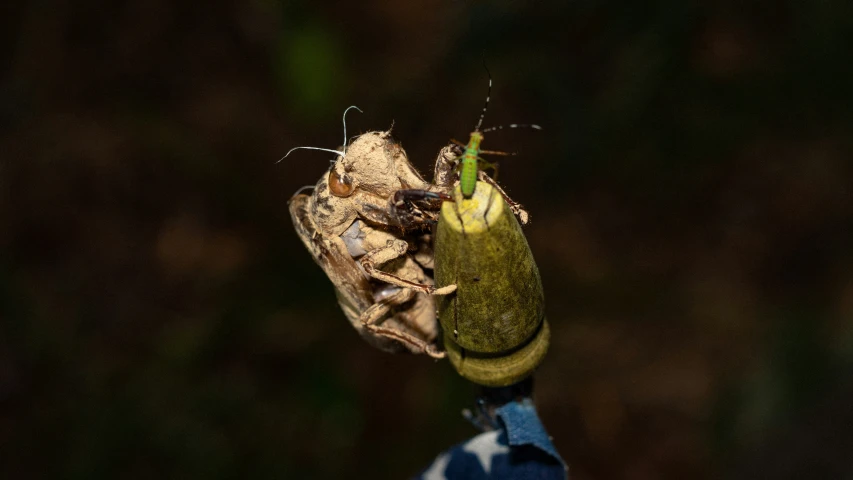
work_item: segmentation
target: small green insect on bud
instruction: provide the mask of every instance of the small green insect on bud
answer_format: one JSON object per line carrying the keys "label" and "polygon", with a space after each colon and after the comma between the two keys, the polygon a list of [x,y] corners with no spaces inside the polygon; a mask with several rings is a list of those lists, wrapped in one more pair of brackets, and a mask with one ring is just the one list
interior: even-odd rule
{"label": "small green insect on bud", "polygon": [[544,311],[544,295],[537,266],[518,222],[501,195],[488,183],[478,182],[472,198],[464,198],[458,186],[454,192],[456,201],[443,203],[435,240],[435,279],[437,285],[457,284],[456,293],[437,298],[439,319],[443,329],[445,346],[452,364],[463,377],[485,386],[506,386],[525,378],[541,363],[547,350],[550,334]]}

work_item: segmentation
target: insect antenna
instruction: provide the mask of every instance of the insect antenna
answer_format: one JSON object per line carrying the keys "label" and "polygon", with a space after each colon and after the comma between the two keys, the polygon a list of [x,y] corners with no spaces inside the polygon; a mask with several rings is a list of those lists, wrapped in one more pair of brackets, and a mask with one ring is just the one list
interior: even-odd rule
{"label": "insect antenna", "polygon": [[295,196],[300,194],[304,191],[310,189],[312,190],[315,189],[315,185],[306,185],[302,187],[301,187],[295,192],[292,195],[292,197],[296,197]]}
{"label": "insect antenna", "polygon": [[492,127],[482,130],[481,133],[487,133],[492,131],[500,130],[504,128],[528,128],[536,130],[544,130],[541,126],[534,124],[511,124],[504,126],[504,125]]}
{"label": "insect antenna", "polygon": [[490,100],[492,85],[492,78],[489,70],[484,61],[483,65],[489,79],[488,90],[483,109],[480,116],[477,124],[474,130],[475,132],[486,133],[497,130],[500,130],[504,128],[529,128],[537,130],[542,130],[541,126],[534,124],[510,124],[506,126],[496,126],[481,130],[481,128]]}
{"label": "insect antenna", "polygon": [[289,151],[280,159],[275,163],[279,163],[286,158],[289,154],[298,149],[306,149],[324,151],[337,154],[342,156],[346,153],[341,151],[316,147],[301,146],[299,147],[294,147]]}
{"label": "insect antenna", "polygon": [[358,106],[353,105],[346,108],[344,112],[342,117],[344,136],[343,150],[346,151],[347,141],[348,139],[346,133],[346,115],[349,110],[354,109],[360,113],[364,113]]}
{"label": "insect antenna", "polygon": [[[294,151],[300,149],[318,150],[327,152],[334,153],[341,156],[345,156],[346,152],[347,139],[346,132],[346,121],[345,121],[347,112],[351,109],[355,109],[362,113],[362,110],[357,107],[353,105],[349,107],[344,111],[342,119],[343,123],[344,131],[344,143],[342,151],[317,147],[313,147],[305,146],[295,147],[290,150],[280,159],[275,163],[277,164],[279,163],[292,153]],[[334,165],[334,159],[330,162]]]}
{"label": "insect antenna", "polygon": [[487,96],[485,100],[484,106],[474,131],[479,131],[489,104],[492,86],[492,80],[490,72],[486,66],[484,61],[483,65],[486,70],[489,81]]}

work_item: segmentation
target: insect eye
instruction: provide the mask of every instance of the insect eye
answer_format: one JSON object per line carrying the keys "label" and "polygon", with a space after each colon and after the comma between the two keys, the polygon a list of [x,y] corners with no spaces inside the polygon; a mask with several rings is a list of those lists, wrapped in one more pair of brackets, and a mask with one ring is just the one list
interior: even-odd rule
{"label": "insect eye", "polygon": [[330,172],[328,184],[332,194],[338,197],[346,197],[352,194],[354,190],[351,179],[347,175],[339,176],[334,170]]}

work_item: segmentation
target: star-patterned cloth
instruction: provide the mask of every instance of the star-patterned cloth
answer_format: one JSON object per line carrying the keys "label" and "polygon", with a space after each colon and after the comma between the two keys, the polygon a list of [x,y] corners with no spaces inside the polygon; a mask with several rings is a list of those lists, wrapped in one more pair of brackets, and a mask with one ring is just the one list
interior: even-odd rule
{"label": "star-patterned cloth", "polygon": [[536,413],[535,407],[529,398],[522,401],[509,402],[498,409],[496,414],[500,428],[480,434],[440,454],[430,466],[416,477],[419,480],[517,479],[565,480],[569,477],[567,467],[557,452]]}

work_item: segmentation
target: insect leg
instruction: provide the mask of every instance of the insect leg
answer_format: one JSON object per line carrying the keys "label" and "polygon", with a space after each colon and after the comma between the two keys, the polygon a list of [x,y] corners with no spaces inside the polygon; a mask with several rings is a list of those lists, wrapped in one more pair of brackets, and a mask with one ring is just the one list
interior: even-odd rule
{"label": "insect leg", "polygon": [[492,155],[509,156],[514,156],[518,154],[515,152],[493,151],[494,150],[479,150],[479,153],[484,154]]}
{"label": "insect leg", "polygon": [[396,191],[394,195],[395,201],[429,201],[433,200],[452,201],[452,197],[443,193],[420,189],[404,189]]}
{"label": "insect leg", "polygon": [[446,295],[456,291],[456,285],[449,285],[441,287],[413,282],[402,278],[393,274],[379,270],[376,266],[383,264],[400,257],[406,254],[408,250],[408,243],[400,239],[389,240],[386,246],[370,251],[361,258],[360,262],[366,273],[372,277],[390,284],[432,295]]}
{"label": "insect leg", "polygon": [[489,184],[497,190],[501,195],[509,206],[511,210],[516,216],[522,225],[526,225],[529,221],[529,214],[521,205],[510,198],[506,193],[492,178],[487,175],[483,171],[479,171],[478,174],[480,180]]}
{"label": "insect leg", "polygon": [[410,300],[416,293],[410,290],[403,289],[393,295],[385,300],[374,304],[364,311],[359,318],[363,327],[374,334],[384,337],[393,339],[421,351],[434,358],[440,359],[445,357],[447,353],[437,349],[436,346],[409,333],[400,330],[384,327],[377,325],[389,312],[392,306],[402,304]]}
{"label": "insect leg", "polygon": [[478,157],[477,159],[480,166],[480,171],[483,171],[487,169],[492,169],[493,172],[492,179],[496,181],[498,174],[498,166],[497,162],[490,162]]}

